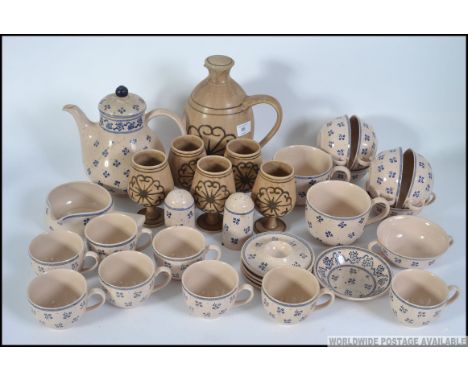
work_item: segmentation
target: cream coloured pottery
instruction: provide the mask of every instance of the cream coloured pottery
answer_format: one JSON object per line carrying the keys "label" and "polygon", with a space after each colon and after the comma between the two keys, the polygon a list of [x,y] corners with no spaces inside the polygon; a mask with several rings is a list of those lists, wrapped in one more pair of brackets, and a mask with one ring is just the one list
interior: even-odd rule
{"label": "cream coloured pottery", "polygon": [[165,205],[164,220],[166,227],[175,226],[182,226],[195,227],[195,204],[193,196],[188,191],[181,189],[174,189],[168,193],[164,202]]}
{"label": "cream coloured pottery", "polygon": [[[279,323],[284,324],[295,324],[306,319],[311,312],[321,309],[330,305],[334,302],[334,294],[328,288],[321,288],[317,278],[309,271],[304,269],[287,266],[283,266],[269,271],[265,276],[262,283],[262,303],[265,310],[269,316]],[[318,304],[319,298],[325,295],[329,296],[328,301]]]}
{"label": "cream coloured pottery", "polygon": [[390,267],[383,258],[365,249],[352,246],[340,246],[325,250],[319,255],[315,264],[314,271],[321,285],[333,291],[335,295],[346,300],[359,301],[371,300],[380,296],[388,291],[392,278],[392,273]]}
{"label": "cream coloured pottery", "polygon": [[226,201],[223,218],[222,244],[227,248],[234,250],[240,250],[248,238],[252,236],[253,232],[254,203],[249,195],[241,192],[237,192],[230,195]]}
{"label": "cream coloured pottery", "polygon": [[[30,283],[27,290],[28,300],[32,313],[38,322],[43,326],[54,329],[66,329],[71,327],[82,317],[84,313],[98,308],[104,304],[105,300],[105,293],[99,288],[93,288],[88,290],[86,279],[79,273],[70,269],[53,269],[34,278]],[[94,295],[100,296],[100,301],[94,305],[88,306],[89,298]]]}
{"label": "cream coloured pottery", "polygon": [[397,216],[387,219],[380,223],[377,229],[377,236],[378,240],[369,243],[368,249],[373,250],[377,245],[382,252],[390,262],[399,267],[404,268],[424,268],[433,264],[453,243],[453,238],[446,233],[441,227],[424,218],[416,216]]}
{"label": "cream coloured pottery", "polygon": [[46,202],[46,225],[50,231],[59,230],[71,231],[83,236],[85,226],[92,218],[103,214],[113,209],[113,201],[109,192],[101,186],[90,182],[82,181],[76,181],[57,186],[49,192]]}
{"label": "cream coloured pottery", "polygon": [[351,135],[350,124],[348,116],[344,115],[326,123],[321,129],[317,137],[317,146],[332,156],[336,165],[346,166],[349,162],[351,151]]}
{"label": "cream coloured pottery", "polygon": [[405,325],[415,327],[424,326],[429,324],[439,317],[443,309],[448,305],[452,303],[458,298],[460,293],[458,287],[453,285],[447,286],[443,280],[434,274],[425,270],[413,269],[408,269],[397,274],[392,281],[389,298],[393,314],[399,322]]}

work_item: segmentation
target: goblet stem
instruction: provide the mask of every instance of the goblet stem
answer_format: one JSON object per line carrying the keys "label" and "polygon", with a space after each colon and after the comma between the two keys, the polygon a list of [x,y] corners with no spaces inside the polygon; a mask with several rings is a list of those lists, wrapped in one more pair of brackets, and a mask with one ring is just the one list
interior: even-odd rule
{"label": "goblet stem", "polygon": [[152,221],[157,220],[161,212],[161,208],[160,210],[157,206],[149,206],[151,207],[146,207],[146,215],[147,219]]}
{"label": "goblet stem", "polygon": [[207,213],[206,216],[206,222],[210,225],[214,226],[219,223],[220,218],[218,213]]}
{"label": "goblet stem", "polygon": [[275,217],[267,217],[266,221],[265,222],[265,227],[269,230],[273,231],[277,229],[278,225],[277,218]]}

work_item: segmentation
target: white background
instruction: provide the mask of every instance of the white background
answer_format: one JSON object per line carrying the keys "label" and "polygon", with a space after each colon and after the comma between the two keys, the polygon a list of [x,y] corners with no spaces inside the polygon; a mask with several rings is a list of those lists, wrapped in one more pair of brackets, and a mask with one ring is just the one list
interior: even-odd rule
{"label": "white background", "polygon": [[[466,317],[465,190],[465,124],[465,46],[463,38],[277,38],[177,38],[145,37],[141,38],[5,38],[3,46],[3,258],[3,339],[5,343],[92,343],[213,344],[217,343],[266,344],[300,344],[325,343],[327,335],[464,335]],[[275,96],[283,106],[284,120],[279,133],[263,150],[264,158],[269,160],[277,149],[288,144],[303,143],[314,145],[316,132],[325,121],[345,113],[358,115],[374,125],[379,142],[379,151],[400,146],[413,148],[428,158],[434,169],[437,201],[421,214],[441,225],[455,238],[455,244],[431,269],[450,283],[462,287],[462,297],[445,311],[440,320],[430,326],[418,329],[402,327],[394,320],[386,296],[364,304],[339,300],[329,308],[313,314],[304,323],[289,327],[277,325],[265,315],[258,295],[250,305],[234,310],[217,321],[206,321],[190,316],[176,282],[154,296],[143,306],[133,310],[120,310],[109,305],[85,316],[76,327],[67,331],[45,330],[35,322],[29,311],[25,296],[27,284],[33,276],[26,253],[29,241],[44,229],[44,201],[49,190],[61,183],[86,178],[81,162],[78,131],[69,115],[60,110],[65,103],[77,103],[93,121],[98,119],[97,102],[121,83],[145,99],[149,108],[166,107],[180,113],[191,90],[206,74],[203,64],[204,58],[212,54],[228,54],[237,61],[231,73],[249,94],[265,93]],[[311,241],[317,256],[322,249],[306,232],[302,209],[285,217],[291,231]],[[258,106],[256,110],[256,137],[261,138],[272,124],[273,114],[269,106]],[[176,130],[169,122],[158,121],[156,128],[167,148]],[[356,244],[364,246],[375,237],[375,226],[371,226]],[[239,253],[225,251],[224,260],[239,268]],[[116,199],[117,208],[135,211],[139,208],[131,202]],[[95,276],[88,278],[90,287],[99,283]],[[220,242],[218,234],[210,236],[210,242]]]}

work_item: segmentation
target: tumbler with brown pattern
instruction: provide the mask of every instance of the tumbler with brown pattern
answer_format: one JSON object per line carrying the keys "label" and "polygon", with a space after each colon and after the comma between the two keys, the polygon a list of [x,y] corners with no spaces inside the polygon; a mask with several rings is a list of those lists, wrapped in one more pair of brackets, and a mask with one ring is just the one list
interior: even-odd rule
{"label": "tumbler with brown pattern", "polygon": [[285,162],[272,160],[265,162],[261,165],[259,173],[253,187],[251,195],[257,209],[264,217],[257,220],[254,225],[254,232],[277,231],[286,231],[286,223],[279,218],[291,212],[294,207],[296,202],[296,188],[293,167]]}
{"label": "tumbler with brown pattern", "polygon": [[164,216],[163,209],[156,207],[164,201],[166,196],[174,187],[172,176],[166,155],[161,151],[153,149],[147,149],[136,152],[131,159],[131,167],[129,177],[129,184],[127,192],[131,200],[145,207],[137,212],[146,216],[145,222],[145,226],[152,227],[156,227],[162,225],[164,221]]}
{"label": "tumbler with brown pattern", "polygon": [[232,164],[236,189],[237,192],[247,192],[251,191],[258,174],[262,162],[261,151],[261,145],[254,140],[247,138],[238,138],[230,141],[226,146],[225,157],[229,159]]}
{"label": "tumbler with brown pattern", "polygon": [[200,137],[193,135],[184,135],[176,138],[172,141],[168,159],[175,186],[189,191],[191,187],[192,182],[195,172],[197,160],[207,155],[206,154],[203,141]]}
{"label": "tumbler with brown pattern", "polygon": [[235,185],[231,162],[223,156],[211,155],[202,158],[198,160],[196,169],[191,188],[191,192],[195,200],[196,206],[205,213],[197,218],[197,224],[201,229],[212,232],[219,232],[222,228],[222,216],[221,214],[224,210],[225,203],[230,194],[235,192]]}

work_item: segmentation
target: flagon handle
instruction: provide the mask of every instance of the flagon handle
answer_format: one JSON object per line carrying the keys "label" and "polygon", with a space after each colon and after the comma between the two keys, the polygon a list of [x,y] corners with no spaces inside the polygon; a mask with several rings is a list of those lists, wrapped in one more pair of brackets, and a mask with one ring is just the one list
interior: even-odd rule
{"label": "flagon handle", "polygon": [[245,106],[252,107],[252,106],[264,103],[269,105],[273,107],[277,115],[276,120],[272,128],[267,134],[259,143],[262,147],[275,135],[279,128],[281,124],[283,115],[282,109],[280,104],[275,98],[268,95],[252,95],[254,96],[249,96],[245,99],[244,104]]}

